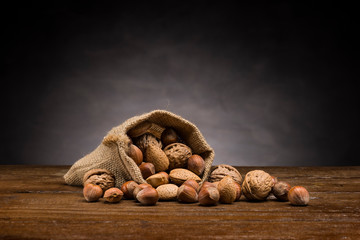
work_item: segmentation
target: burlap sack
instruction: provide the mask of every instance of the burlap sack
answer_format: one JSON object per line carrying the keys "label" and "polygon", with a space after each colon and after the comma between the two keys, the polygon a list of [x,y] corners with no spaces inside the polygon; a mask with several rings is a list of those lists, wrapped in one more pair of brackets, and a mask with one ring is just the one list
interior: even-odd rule
{"label": "burlap sack", "polygon": [[127,154],[131,140],[127,132],[141,123],[148,121],[155,124],[150,131],[158,138],[165,127],[173,127],[192,150],[194,154],[199,154],[205,159],[205,170],[201,180],[204,181],[208,178],[214,157],[214,150],[208,145],[203,136],[195,125],[181,117],[170,112],[162,110],[154,110],[154,111],[130,118],[120,125],[111,129],[105,137],[102,142],[94,151],[75,162],[69,170],[64,176],[65,182],[70,185],[82,185],[84,175],[88,170],[99,168],[108,170],[114,174],[116,178],[116,187],[120,187],[125,181],[133,180],[138,183],[142,183],[146,182],[142,176],[139,168],[136,164]]}

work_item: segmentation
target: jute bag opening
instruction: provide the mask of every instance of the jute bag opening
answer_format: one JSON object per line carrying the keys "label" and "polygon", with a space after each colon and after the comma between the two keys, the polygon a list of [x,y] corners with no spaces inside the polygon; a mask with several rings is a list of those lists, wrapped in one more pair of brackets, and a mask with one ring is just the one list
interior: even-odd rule
{"label": "jute bag opening", "polygon": [[194,154],[200,155],[205,160],[205,169],[202,178],[202,182],[208,178],[214,157],[214,151],[207,143],[205,139],[199,130],[194,124],[175,114],[164,110],[154,110],[154,111],[130,118],[118,126],[112,128],[104,138],[102,142],[97,148],[87,155],[75,162],[69,170],[64,176],[65,182],[70,185],[83,185],[83,177],[86,172],[93,169],[105,169],[113,173],[116,179],[116,187],[120,187],[125,181],[133,180],[139,183],[146,183],[139,168],[133,160],[127,155],[132,140],[127,133],[145,122],[151,123],[151,127],[147,131],[159,139],[162,132],[166,127],[172,127],[192,150]]}

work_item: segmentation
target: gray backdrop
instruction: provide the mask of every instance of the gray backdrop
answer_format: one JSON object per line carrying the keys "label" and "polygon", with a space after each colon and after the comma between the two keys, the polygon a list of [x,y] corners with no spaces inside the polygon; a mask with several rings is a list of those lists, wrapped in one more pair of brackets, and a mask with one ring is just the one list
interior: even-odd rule
{"label": "gray backdrop", "polygon": [[3,46],[5,69],[2,76],[5,81],[3,99],[4,113],[1,164],[71,164],[94,149],[112,127],[133,116],[156,109],[165,109],[180,115],[196,124],[216,153],[214,164],[251,165],[359,165],[358,115],[358,88],[353,84],[356,79],[352,35],[354,25],[350,6],[308,5],[297,3],[258,4],[251,5],[211,4],[200,2],[196,5],[180,1],[161,5],[113,3],[109,5],[74,3],[51,3],[40,5],[9,6],[6,10],[9,14],[3,24],[7,42]]}

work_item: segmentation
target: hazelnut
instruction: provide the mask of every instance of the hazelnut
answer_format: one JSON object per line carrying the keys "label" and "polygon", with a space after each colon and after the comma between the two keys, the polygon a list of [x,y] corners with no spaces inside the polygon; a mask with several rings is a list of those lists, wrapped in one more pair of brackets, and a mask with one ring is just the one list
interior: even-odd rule
{"label": "hazelnut", "polygon": [[105,191],[104,196],[103,196],[106,202],[112,203],[116,203],[120,202],[124,194],[123,193],[121,190],[115,187],[113,188],[111,188]]}
{"label": "hazelnut", "polygon": [[147,162],[143,162],[139,167],[139,168],[144,179],[146,179],[152,175],[155,174],[155,166],[151,163]]}
{"label": "hazelnut", "polygon": [[137,145],[131,144],[129,148],[129,157],[133,159],[135,163],[139,166],[143,161],[143,155],[142,151],[136,146]]}
{"label": "hazelnut", "polygon": [[152,187],[151,185],[146,183],[142,183],[142,184],[137,185],[134,190],[133,192],[133,196],[135,200],[137,200],[136,197],[139,192],[143,189],[148,187]]}
{"label": "hazelnut", "polygon": [[122,185],[120,190],[123,192],[125,198],[128,199],[134,199],[133,192],[137,185],[138,187],[138,184],[134,181],[131,180],[126,182]]}
{"label": "hazelnut", "polygon": [[187,185],[193,188],[198,192],[199,188],[199,183],[196,181],[192,179],[187,179],[189,180],[186,180],[183,184]]}
{"label": "hazelnut", "polygon": [[218,200],[222,203],[230,204],[231,203],[235,201],[237,194],[237,189],[235,183],[234,185],[235,182],[232,177],[228,176],[226,176],[220,181],[218,185],[218,189],[220,194],[220,199]]}
{"label": "hazelnut", "polygon": [[167,128],[162,132],[161,137],[161,141],[164,147],[170,144],[174,143],[179,142],[179,137],[175,130],[172,128]]}
{"label": "hazelnut", "polygon": [[282,181],[278,181],[280,182],[275,183],[274,188],[273,186],[272,192],[277,199],[281,201],[288,201],[288,193],[291,188],[290,184],[287,184],[289,183]]}
{"label": "hazelnut", "polygon": [[202,188],[211,187],[213,187],[218,188],[216,187],[218,186],[213,183],[206,181],[204,182],[203,182],[199,190],[200,192]]}
{"label": "hazelnut", "polygon": [[177,198],[179,202],[188,203],[193,203],[198,201],[198,195],[196,190],[192,187],[188,185],[184,184],[180,186],[177,193]]}
{"label": "hazelnut", "polygon": [[88,185],[87,183],[83,189],[83,194],[86,200],[86,201],[91,202],[97,201],[101,198],[103,194],[103,190],[102,189],[99,185],[94,185],[96,184],[89,183]]}
{"label": "hazelnut", "polygon": [[169,182],[169,175],[165,172],[160,172],[151,176],[146,179],[147,183],[148,183],[153,187],[155,188],[159,186],[164,184],[168,184]]}
{"label": "hazelnut", "polygon": [[200,156],[196,154],[193,154],[188,160],[187,167],[189,170],[200,176],[203,172],[205,168],[205,163],[204,159]]}
{"label": "hazelnut", "polygon": [[271,176],[273,181],[273,185],[275,185],[278,181],[277,177],[273,176]]}
{"label": "hazelnut", "polygon": [[236,188],[236,196],[235,201],[239,201],[241,197],[242,192],[241,191],[241,185],[239,183],[235,182],[234,181]]}
{"label": "hazelnut", "polygon": [[209,187],[203,186],[199,192],[198,197],[198,198],[200,205],[208,206],[209,205],[216,205],[220,198],[220,194],[218,189],[214,187]]}
{"label": "hazelnut", "polygon": [[304,187],[300,186],[295,186],[290,189],[288,193],[288,198],[291,204],[293,205],[304,206],[308,204],[310,198],[309,196],[309,192]]}
{"label": "hazelnut", "polygon": [[150,186],[151,187],[146,187],[139,191],[136,196],[136,199],[143,205],[149,206],[150,205],[155,205],[159,199],[159,197],[158,192],[154,188]]}

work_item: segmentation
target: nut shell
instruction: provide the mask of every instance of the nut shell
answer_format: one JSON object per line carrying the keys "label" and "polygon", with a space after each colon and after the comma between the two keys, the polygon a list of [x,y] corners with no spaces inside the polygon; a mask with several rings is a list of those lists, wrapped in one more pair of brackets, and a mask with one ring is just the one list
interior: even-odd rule
{"label": "nut shell", "polygon": [[169,182],[169,175],[165,172],[160,172],[158,173],[153,175],[146,179],[147,183],[148,183],[153,187],[155,188],[159,186],[164,184],[168,184]]}
{"label": "nut shell", "polygon": [[180,186],[177,193],[177,200],[180,202],[189,203],[193,203],[198,201],[198,195],[196,190],[192,187],[184,184]]}
{"label": "nut shell", "polygon": [[200,188],[199,184],[196,180],[192,179],[190,179],[186,180],[183,184],[183,185],[187,185],[194,188],[198,193],[199,188]]}
{"label": "nut shell", "polygon": [[183,184],[186,180],[191,179],[195,180],[195,181],[199,182],[201,181],[200,177],[195,174],[192,172],[186,169],[180,168],[175,169],[171,170],[169,175],[171,182],[179,186]]}
{"label": "nut shell", "polygon": [[116,203],[120,202],[124,194],[123,193],[121,190],[115,187],[113,188],[109,188],[111,189],[106,190],[103,196],[106,202],[112,203]]}
{"label": "nut shell", "polygon": [[309,192],[304,187],[300,186],[295,186],[290,189],[288,193],[288,198],[291,204],[293,205],[300,206],[304,206],[308,205],[310,199]]}
{"label": "nut shell", "polygon": [[136,186],[133,192],[133,196],[136,201],[137,199],[136,197],[139,192],[143,189],[148,187],[152,187],[150,184],[146,183],[141,183],[143,184],[138,184],[140,185]]}
{"label": "nut shell", "polygon": [[175,130],[172,128],[167,128],[162,132],[161,137],[161,141],[164,147],[165,146],[166,146],[173,143],[179,142],[179,137]]}
{"label": "nut shell", "polygon": [[282,181],[280,181],[276,183],[275,184],[273,187],[272,192],[277,199],[281,201],[288,201],[288,193],[291,188],[290,184],[287,184],[289,183]]}
{"label": "nut shell", "polygon": [[83,189],[83,194],[86,201],[91,202],[97,201],[101,198],[103,194],[103,190],[102,189],[99,185],[94,185],[96,184],[89,183],[88,185],[87,183]]}
{"label": "nut shell", "polygon": [[153,145],[150,144],[147,148],[146,153],[146,160],[151,163],[155,166],[155,171],[158,172],[166,171],[169,167],[169,160],[166,155],[162,150],[162,149],[157,146]]}
{"label": "nut shell", "polygon": [[248,172],[245,177],[242,186],[242,191],[244,195],[248,200],[261,201],[266,200],[267,197],[272,189],[274,182],[272,177],[267,173],[261,170],[254,170],[249,172]]}
{"label": "nut shell", "polygon": [[129,130],[127,134],[132,138],[138,137],[146,133],[152,127],[152,123],[148,121],[144,121],[133,128]]}
{"label": "nut shell", "polygon": [[166,201],[176,200],[177,196],[177,192],[179,187],[177,185],[173,184],[165,184],[157,187],[156,189],[159,195],[159,200]]}
{"label": "nut shell", "polygon": [[196,154],[193,154],[188,160],[187,164],[187,168],[191,171],[198,175],[198,176],[202,175],[205,169],[205,163],[204,159],[200,156]]}
{"label": "nut shell", "polygon": [[129,148],[129,154],[128,152],[129,157],[133,159],[135,163],[139,166],[143,161],[143,155],[142,151],[136,146],[137,145],[131,144]]}
{"label": "nut shell", "polygon": [[226,176],[231,176],[236,183],[242,184],[242,177],[238,170],[235,168],[229,165],[225,164],[220,164],[213,169],[209,177],[209,181],[211,182],[215,182],[220,181]]}
{"label": "nut shell", "polygon": [[139,185],[136,182],[131,180],[126,182],[122,185],[120,190],[123,192],[125,198],[128,199],[134,199],[133,193],[134,189]]}
{"label": "nut shell", "polygon": [[153,135],[149,133],[145,133],[147,134],[144,134],[134,140],[135,145],[141,150],[144,155],[145,158],[146,156],[146,150],[149,145],[153,145],[156,146],[161,149],[162,147],[162,143]]}
{"label": "nut shell", "polygon": [[222,203],[230,204],[236,200],[237,193],[237,189],[235,185],[235,182],[232,177],[228,176],[226,176],[220,181],[218,185],[218,189],[220,194],[220,199],[218,200]]}
{"label": "nut shell", "polygon": [[198,200],[200,205],[208,206],[212,205],[216,205],[220,198],[220,194],[218,189],[214,187],[202,187],[198,195]]}
{"label": "nut shell", "polygon": [[84,186],[90,183],[97,185],[99,185],[102,189],[104,191],[115,186],[115,176],[109,171],[105,169],[92,169],[85,173],[84,177],[83,178],[83,184]]}
{"label": "nut shell", "polygon": [[159,199],[159,196],[157,190],[152,187],[147,187],[139,191],[136,197],[137,200],[143,205],[149,206],[150,205],[155,205]]}
{"label": "nut shell", "polygon": [[155,174],[155,166],[151,163],[147,162],[143,162],[139,167],[139,168],[144,179],[146,179],[152,175]]}
{"label": "nut shell", "polygon": [[164,151],[169,160],[169,169],[182,168],[186,168],[189,157],[191,157],[192,153],[192,152],[191,148],[181,143],[172,143],[164,148]]}

